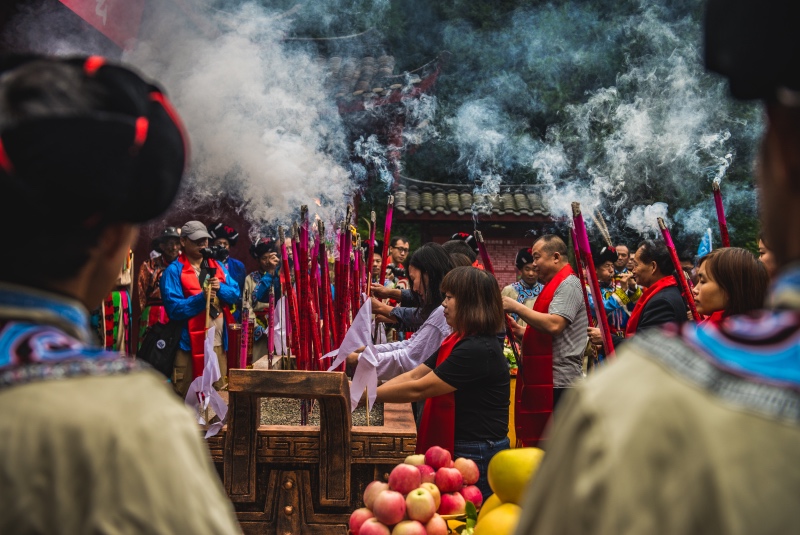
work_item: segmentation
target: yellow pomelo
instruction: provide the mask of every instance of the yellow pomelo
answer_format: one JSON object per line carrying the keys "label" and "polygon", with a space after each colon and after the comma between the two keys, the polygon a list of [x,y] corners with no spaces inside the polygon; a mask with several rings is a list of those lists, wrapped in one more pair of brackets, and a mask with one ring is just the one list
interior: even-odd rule
{"label": "yellow pomelo", "polygon": [[520,507],[514,504],[509,503],[505,503],[500,505],[490,512],[475,525],[473,535],[512,535],[517,527],[521,511]]}
{"label": "yellow pomelo", "polygon": [[502,504],[497,494],[492,494],[482,505],[478,517],[478,522],[489,513],[488,512],[494,509]]}
{"label": "yellow pomelo", "polygon": [[500,451],[492,458],[489,464],[487,474],[489,485],[503,503],[519,504],[527,484],[537,469],[544,455],[544,451],[538,448],[517,448]]}

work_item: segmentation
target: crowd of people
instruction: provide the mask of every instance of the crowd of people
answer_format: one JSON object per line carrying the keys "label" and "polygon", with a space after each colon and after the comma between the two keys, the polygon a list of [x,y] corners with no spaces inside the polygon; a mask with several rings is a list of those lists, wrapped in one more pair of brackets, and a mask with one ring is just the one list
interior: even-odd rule
{"label": "crowd of people", "polygon": [[[797,74],[796,10],[779,1],[708,0],[705,65],[726,77],[734,97],[764,102],[766,127],[757,166],[763,230],[758,257],[744,249],[726,246],[675,267],[665,243],[659,240],[603,248],[593,257],[602,295],[591,296],[607,313],[615,357],[607,354],[599,318],[586,308],[586,289],[571,264],[568,243],[552,233],[540,236],[516,255],[519,281],[502,290],[491,273],[481,267],[473,236],[457,234],[445,244],[425,243],[409,256],[409,240],[396,236],[390,244],[390,273],[380,273],[381,257],[371,259],[375,316],[405,335],[378,348],[379,401],[419,404],[417,451],[436,444],[479,463],[481,492],[490,494],[485,471],[492,456],[508,446],[510,375],[502,344],[507,337],[521,342],[521,368],[513,397],[517,444],[542,446],[548,451],[524,498],[518,533],[792,533],[800,523],[794,499],[800,489],[800,474],[791,468],[800,440],[800,267],[800,157],[800,79]],[[165,213],[178,192],[188,155],[187,134],[162,89],[132,71],[99,58],[59,59],[26,55],[0,60],[0,214],[8,223],[25,220],[37,236],[57,228],[70,238],[43,248],[33,240],[18,245],[23,262],[0,263],[0,456],[0,533],[239,533],[236,516],[190,413],[149,366],[119,353],[131,350],[131,336],[115,326],[130,308],[134,276],[130,252],[141,224]],[[261,239],[249,249],[259,268],[250,274],[227,253],[239,234],[228,225],[190,221],[164,229],[151,244],[157,253],[141,266],[136,282],[144,327],[168,321],[177,326],[178,348],[171,377],[173,390],[183,395],[202,364],[206,328],[215,325],[213,347],[224,375],[228,330],[245,308],[258,320],[280,291],[275,240]],[[689,321],[689,299],[694,301],[701,321]],[[681,292],[682,278],[692,279],[691,296]],[[101,305],[93,335],[90,311]],[[351,367],[360,365],[358,350],[348,357]],[[586,377],[588,359],[602,363]],[[52,256],[60,259],[59,270],[49,269]],[[506,332],[506,313],[516,320]]]}

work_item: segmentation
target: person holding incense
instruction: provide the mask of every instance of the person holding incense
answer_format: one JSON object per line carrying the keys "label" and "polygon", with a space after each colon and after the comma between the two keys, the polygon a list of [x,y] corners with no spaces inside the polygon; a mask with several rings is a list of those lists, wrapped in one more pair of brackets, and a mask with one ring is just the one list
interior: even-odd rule
{"label": "person holding incense", "polygon": [[[266,237],[261,239],[250,247],[250,254],[258,263],[258,269],[247,275],[244,282],[243,299],[243,307],[251,312],[250,318],[255,318],[254,326],[253,361],[257,360],[269,354],[268,335],[268,318],[271,293],[275,304],[280,299],[281,293],[279,273],[280,263],[277,244],[274,239]],[[280,359],[276,359],[273,368],[280,363]]]}
{"label": "person holding incense", "polygon": [[510,379],[507,362],[502,350],[502,340],[496,335],[504,329],[503,305],[497,281],[489,272],[470,266],[455,268],[447,274],[441,284],[444,299],[441,304],[446,322],[452,331],[421,365],[377,387],[377,401],[387,403],[425,401],[415,450],[420,454],[435,445],[445,448],[455,457],[466,457],[478,463],[480,478],[477,484],[485,498],[492,494],[487,477],[488,463],[497,452],[509,448],[508,434]]}
{"label": "person holding incense", "polygon": [[708,534],[713,533],[795,533],[800,520],[795,498],[800,494],[800,472],[794,468],[800,444],[800,419],[796,411],[800,382],[800,161],[796,148],[800,143],[800,78],[798,74],[800,11],[790,2],[745,0],[710,0],[705,13],[705,66],[725,76],[735,98],[761,100],[765,111],[765,130],[756,167],[761,218],[766,239],[775,257],[778,274],[770,290],[769,309],[752,316],[732,316],[722,323],[693,324],[642,333],[620,348],[618,360],[578,389],[553,427],[552,444],[526,494],[517,533],[569,534],[590,531],[597,534],[648,533]]}
{"label": "person holding incense", "polygon": [[0,62],[0,218],[6,228],[24,221],[32,236],[62,235],[43,246],[39,240],[23,240],[14,246],[26,262],[0,262],[0,435],[0,473],[0,533],[95,533],[208,534],[241,533],[233,509],[192,416],[166,386],[163,377],[142,361],[98,348],[92,341],[88,314],[110,291],[143,223],[160,216],[169,208],[178,192],[188,152],[187,139],[178,116],[159,87],[127,68],[99,57],[70,59],[5,55]]}
{"label": "person holding incense", "polygon": [[[221,222],[218,222],[209,227],[208,231],[211,236],[211,246],[217,248],[221,249],[221,253],[218,257],[220,262],[226,269],[231,277],[237,284],[241,290],[244,286],[244,281],[247,273],[244,263],[230,255],[230,249],[238,244],[239,233],[232,227]],[[231,308],[231,314],[236,322],[240,322],[241,316],[242,302],[241,297]]]}
{"label": "person holding incense", "polygon": [[532,247],[533,266],[537,269],[539,279],[545,285],[531,310],[509,297],[503,297],[503,307],[507,313],[515,313],[525,321],[526,328],[519,327],[515,335],[522,338],[522,364],[517,378],[515,398],[515,425],[518,441],[525,446],[535,446],[542,440],[546,424],[561,395],[583,377],[583,356],[587,341],[586,332],[588,322],[581,284],[569,264],[566,243],[556,235],[545,235],[536,240]]}
{"label": "person holding incense", "polygon": [[182,331],[179,348],[176,353],[172,377],[173,387],[178,396],[185,397],[193,380],[202,374],[204,363],[204,344],[206,336],[206,315],[210,317],[211,323],[216,327],[213,349],[218,359],[221,377],[213,386],[218,390],[224,385],[227,374],[227,358],[228,324],[234,323],[230,309],[240,297],[240,289],[222,264],[211,257],[212,253],[208,248],[210,237],[204,224],[198,221],[188,221],[181,229],[181,254],[164,272],[160,282],[162,299],[170,320],[187,322]]}
{"label": "person holding incense", "polygon": [[[627,324],[624,336],[611,335],[615,347],[644,329],[672,322],[681,323],[687,321],[686,307],[676,280],[672,274],[674,269],[669,250],[662,240],[646,240],[641,243],[634,256],[633,276],[636,282],[646,289],[635,305]],[[602,346],[602,336],[599,328],[588,328],[589,339],[597,346]]]}
{"label": "person holding incense", "polygon": [[[413,290],[420,298],[419,308],[404,310],[414,316],[415,321],[422,321],[421,325],[412,336],[404,340],[374,346],[379,359],[377,370],[379,380],[386,381],[414,369],[427,359],[441,344],[443,339],[451,333],[451,329],[446,320],[442,305],[443,296],[440,284],[452,267],[449,257],[441,245],[434,243],[426,243],[414,252],[409,262],[409,274]],[[395,320],[402,320],[403,307],[391,307],[373,298],[372,303],[374,313]],[[360,352],[350,353],[347,359],[348,365],[357,365]]]}
{"label": "person holding incense", "polygon": [[[617,288],[614,281],[615,265],[618,255],[615,250],[608,247],[603,247],[600,252],[592,256],[606,314],[607,319],[612,335],[623,336],[629,316],[626,306],[630,303],[630,299],[625,290],[621,288]],[[589,285],[587,285],[589,302],[594,323],[597,326],[597,321],[593,298]]]}
{"label": "person holding incense", "polygon": [[720,248],[712,251],[700,259],[698,269],[698,281],[693,290],[696,306],[699,313],[707,317],[705,321],[717,323],[732,315],[745,314],[763,307],[768,288],[769,280],[765,267],[751,252],[740,248]]}

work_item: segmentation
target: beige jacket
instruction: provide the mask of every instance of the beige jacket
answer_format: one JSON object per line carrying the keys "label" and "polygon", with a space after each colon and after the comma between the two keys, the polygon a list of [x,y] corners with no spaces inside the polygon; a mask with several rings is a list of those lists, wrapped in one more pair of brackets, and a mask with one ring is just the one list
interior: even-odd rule
{"label": "beige jacket", "polygon": [[[687,380],[633,339],[620,348],[617,359],[566,396],[554,416],[552,434],[542,466],[528,489],[517,534],[606,534],[610,535],[673,534],[686,535],[784,534],[800,532],[800,471],[797,461],[800,450],[800,425],[794,421],[782,421],[753,410],[745,410],[718,399]],[[685,351],[693,359],[701,359],[680,342],[659,335],[649,343],[663,347],[663,352]]]}
{"label": "beige jacket", "polygon": [[144,371],[123,375],[72,378],[20,385],[0,390],[0,534],[228,534],[241,532],[231,504],[225,493],[199,429],[189,411],[154,372]]}

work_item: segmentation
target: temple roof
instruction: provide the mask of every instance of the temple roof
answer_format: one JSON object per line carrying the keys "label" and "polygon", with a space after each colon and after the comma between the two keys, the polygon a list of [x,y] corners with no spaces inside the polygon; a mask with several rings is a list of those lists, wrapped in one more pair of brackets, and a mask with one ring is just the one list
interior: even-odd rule
{"label": "temple roof", "polygon": [[407,177],[400,177],[395,194],[395,208],[403,214],[432,215],[472,215],[474,206],[478,214],[504,216],[550,218],[551,214],[540,193],[542,187],[535,185],[501,185],[499,193],[495,196],[490,196],[480,192],[474,184],[448,184],[424,181]]}

